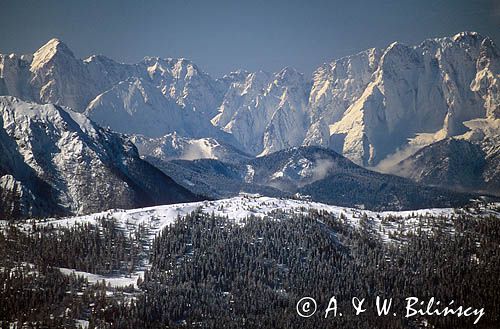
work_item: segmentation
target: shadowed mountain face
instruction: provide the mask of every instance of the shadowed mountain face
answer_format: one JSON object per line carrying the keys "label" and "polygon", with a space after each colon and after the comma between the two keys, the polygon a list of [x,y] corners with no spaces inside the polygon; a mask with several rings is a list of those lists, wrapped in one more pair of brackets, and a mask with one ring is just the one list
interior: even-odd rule
{"label": "shadowed mountain face", "polygon": [[140,158],[134,145],[121,135],[99,127],[80,114],[52,105],[41,105],[21,101],[13,97],[0,97],[0,214],[3,218],[87,213],[112,208],[127,208],[196,200],[196,196],[176,183],[160,171]]}
{"label": "shadowed mountain face", "polygon": [[456,206],[467,203],[472,195],[448,191],[442,188],[428,187],[397,176],[382,174],[365,169],[333,151],[317,147],[300,147],[283,150],[251,160],[244,160],[236,164],[228,164],[214,159],[203,159],[192,161],[175,160],[166,162],[153,159],[147,159],[182,185],[193,192],[211,196],[215,198],[233,196],[241,192],[258,193],[270,196],[296,196],[308,198],[320,202],[345,206],[360,206],[375,210],[392,209],[414,209],[424,207],[437,207]]}
{"label": "shadowed mountain face", "polygon": [[397,174],[427,185],[444,186],[450,188],[472,190],[500,194],[500,176],[498,172],[498,167],[500,163],[500,152],[497,150],[488,154],[479,146],[464,140],[446,139],[423,148],[411,156],[395,165],[392,171]]}

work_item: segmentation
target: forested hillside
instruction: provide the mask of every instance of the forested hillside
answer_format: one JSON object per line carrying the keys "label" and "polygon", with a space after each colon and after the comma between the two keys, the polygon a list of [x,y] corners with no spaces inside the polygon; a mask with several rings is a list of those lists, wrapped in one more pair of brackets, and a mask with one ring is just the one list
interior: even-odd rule
{"label": "forested hillside", "polygon": [[[146,238],[149,229],[143,225],[128,235],[112,218],[100,218],[96,224],[83,224],[70,227],[58,227],[32,222],[32,228],[11,223],[0,234],[0,316],[2,328],[14,323],[27,328],[71,328],[78,323],[88,324],[90,328],[330,328],[420,328],[426,322],[430,328],[497,328],[500,324],[500,224],[494,204],[488,214],[477,209],[456,212],[452,219],[435,215],[419,216],[414,230],[408,231],[401,226],[402,218],[390,215],[383,218],[383,225],[374,225],[373,218],[360,214],[358,227],[350,225],[345,215],[322,211],[275,211],[262,218],[250,217],[240,222],[198,210],[181,217],[172,225],[165,227],[149,246]],[[454,300],[456,305],[484,307],[485,314],[476,326],[473,318],[425,316],[405,319],[404,315],[379,317],[372,306],[376,295],[394,299],[394,309],[402,311],[405,298],[413,295],[425,300],[431,297],[444,301]],[[92,284],[85,279],[61,274],[56,267],[68,267],[95,273],[122,273],[126,275],[147,263],[147,270],[134,287],[115,288],[102,283]],[[296,302],[305,295],[315,297],[321,311],[308,319],[297,316]],[[323,318],[330,296],[336,296],[344,316]],[[352,297],[366,298],[368,311],[356,317],[350,303]],[[390,233],[380,231],[393,226]]]}

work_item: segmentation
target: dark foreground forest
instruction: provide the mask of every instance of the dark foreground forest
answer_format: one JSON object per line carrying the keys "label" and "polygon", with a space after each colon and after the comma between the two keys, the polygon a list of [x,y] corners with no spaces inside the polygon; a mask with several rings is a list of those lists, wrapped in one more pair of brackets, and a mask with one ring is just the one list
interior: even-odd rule
{"label": "dark foreground forest", "polygon": [[[0,232],[0,328],[77,328],[77,319],[88,321],[91,328],[368,328],[486,328],[500,328],[500,219],[496,216],[475,216],[468,213],[456,215],[452,221],[430,216],[420,218],[420,224],[413,233],[391,232],[389,242],[383,240],[368,218],[362,218],[358,229],[348,225],[344,218],[324,212],[292,213],[276,212],[263,219],[248,218],[244,225],[236,225],[233,220],[196,211],[178,220],[175,225],[165,228],[150,246],[146,246],[147,228],[139,227],[134,234],[125,234],[112,219],[102,218],[96,225],[82,224],[69,228],[33,225],[28,231],[13,223]],[[416,316],[406,319],[403,312],[405,299],[413,295],[425,301],[434,296],[438,300],[485,309],[484,315],[475,326],[473,317]],[[143,278],[138,280],[138,287],[113,288],[103,283],[91,284],[84,278],[60,273],[58,267],[71,268],[104,275],[133,272],[147,258],[150,265]],[[297,315],[296,304],[304,296],[315,297],[319,311],[308,319]],[[375,311],[375,296],[393,299],[393,309],[398,311],[398,316],[378,316]],[[324,318],[324,311],[332,295],[336,297],[342,316]],[[365,298],[367,311],[356,317],[351,302],[352,297]],[[390,217],[384,221],[397,220]]]}

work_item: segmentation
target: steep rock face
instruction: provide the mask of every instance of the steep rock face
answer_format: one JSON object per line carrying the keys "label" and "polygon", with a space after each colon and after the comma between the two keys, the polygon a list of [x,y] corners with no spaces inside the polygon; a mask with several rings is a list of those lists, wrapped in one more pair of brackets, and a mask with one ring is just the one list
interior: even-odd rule
{"label": "steep rock face", "polygon": [[[365,166],[377,165],[381,160],[409,146],[408,140],[413,140],[413,145],[424,145],[447,137],[461,135],[467,131],[466,122],[478,118],[494,119],[498,106],[498,66],[498,52],[490,40],[475,33],[462,33],[450,38],[430,39],[415,47],[394,43],[384,50],[370,80],[359,97],[348,106],[340,120],[334,115],[329,123],[329,146],[340,151],[354,161]],[[322,139],[310,139],[309,143],[325,143]],[[331,103],[339,101],[337,96]]]}
{"label": "steep rock face", "polygon": [[[325,64],[314,72],[311,88],[301,82],[297,93],[287,92],[287,101],[283,111],[278,110],[283,103],[279,88],[269,88],[268,81],[274,78],[261,72],[239,76],[230,86],[217,115],[212,122],[235,136],[249,153],[262,155],[294,145],[319,145],[334,149],[359,164],[371,167],[388,158],[402,158],[424,146],[451,136],[459,136],[471,131],[470,122],[480,120],[492,121],[498,119],[499,99],[499,52],[491,40],[473,32],[464,32],[448,38],[429,39],[416,46],[408,46],[395,42],[385,49],[372,49]],[[303,89],[307,94],[307,102],[302,101]],[[295,111],[296,107],[304,110]]]}
{"label": "steep rock face", "polygon": [[75,58],[71,50],[63,43],[56,39],[52,39],[33,54],[33,56],[30,67],[31,77],[30,84],[37,95],[35,99],[41,103],[52,103],[67,106],[77,110],[83,108],[92,98],[98,91],[95,83],[91,80],[86,67],[82,61]]}
{"label": "steep rock face", "polygon": [[240,76],[231,83],[217,115],[212,119],[212,123],[235,137],[248,153],[256,155],[269,153],[287,147],[301,144],[305,136],[305,130],[309,121],[305,111],[307,101],[308,87],[303,75],[290,68],[286,68],[274,75],[263,72],[249,73],[244,78]]}
{"label": "steep rock face", "polygon": [[194,195],[176,184],[170,178],[139,158],[136,148],[130,141],[115,133],[98,127],[82,115],[51,104],[43,105],[21,101],[12,97],[0,97],[0,184],[3,215],[17,217],[90,212],[116,207],[126,208],[156,204],[186,201],[196,199]]}
{"label": "steep rock face", "polygon": [[287,148],[294,146],[300,146],[305,137],[305,128],[310,124],[310,120],[305,109],[307,105],[307,96],[309,92],[308,84],[305,81],[303,75],[299,74],[293,69],[285,69],[278,74],[273,87],[284,90],[279,103],[264,131],[263,140],[263,150],[259,155],[265,155]]}
{"label": "steep rock face", "polygon": [[309,97],[309,109],[311,117],[311,125],[308,130],[305,140],[305,145],[313,145],[330,146],[338,151],[342,151],[343,148],[337,149],[335,145],[330,143],[329,124],[340,120],[344,115],[349,106],[360,97],[370,81],[374,72],[377,69],[381,54],[380,50],[373,48],[363,52],[337,60],[329,64],[324,64],[313,73],[313,83]]}
{"label": "steep rock face", "polygon": [[485,38],[482,42],[478,59],[476,65],[476,76],[471,85],[471,90],[479,95],[484,101],[484,107],[486,110],[486,118],[491,119],[500,119],[500,54],[498,49],[489,38]]}
{"label": "steep rock face", "polygon": [[28,55],[22,55],[20,56],[15,54],[5,55],[0,54],[0,95],[10,95],[21,98],[29,99],[33,99],[33,94],[29,83],[31,76],[29,69],[29,64],[31,60],[32,56]]}

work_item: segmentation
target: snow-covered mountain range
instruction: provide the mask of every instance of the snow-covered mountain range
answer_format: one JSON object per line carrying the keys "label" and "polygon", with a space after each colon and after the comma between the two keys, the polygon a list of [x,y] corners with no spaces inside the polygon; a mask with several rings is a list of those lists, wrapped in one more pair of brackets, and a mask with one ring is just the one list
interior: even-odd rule
{"label": "snow-covered mountain range", "polygon": [[[293,146],[317,145],[333,149],[358,164],[404,175],[408,171],[393,167],[423,147],[448,138],[464,140],[479,146],[485,155],[485,160],[496,163],[500,153],[498,138],[500,134],[500,52],[491,39],[474,32],[463,32],[450,37],[429,39],[414,47],[395,42],[383,49],[371,49],[324,64],[315,70],[311,80],[290,67],[276,73],[237,71],[217,79],[211,77],[189,60],[183,59],[148,57],[136,64],[122,64],[100,55],[79,60],[63,42],[54,38],[31,55],[0,55],[0,95],[10,95],[25,100],[66,106],[85,114],[98,124],[122,133],[137,135],[136,141],[148,141],[148,146],[141,144],[141,155],[150,156],[158,155],[160,159],[192,158],[193,145],[205,145],[197,157],[224,160],[223,156],[235,148],[252,156],[264,155]],[[165,147],[174,132],[190,147]]]}

